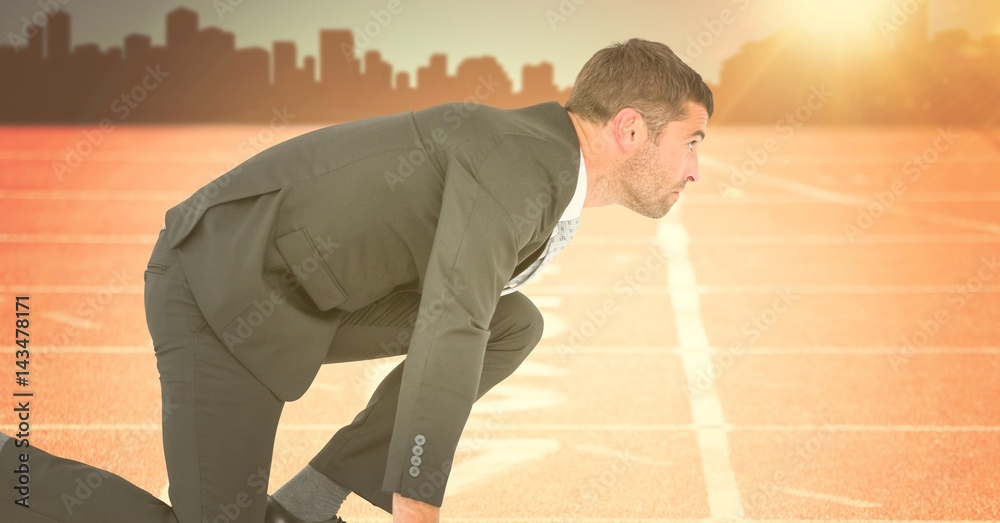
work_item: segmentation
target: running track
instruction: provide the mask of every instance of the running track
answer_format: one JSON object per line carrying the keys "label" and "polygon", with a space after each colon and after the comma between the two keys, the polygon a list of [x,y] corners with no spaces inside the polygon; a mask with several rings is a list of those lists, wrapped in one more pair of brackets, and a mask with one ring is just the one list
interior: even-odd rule
{"label": "running track", "polygon": [[[1000,266],[1000,131],[959,128],[803,128],[788,136],[771,127],[711,128],[701,151],[702,181],[689,186],[680,203],[664,220],[649,220],[618,207],[585,210],[576,239],[526,290],[546,316],[546,336],[521,369],[477,404],[460,450],[445,506],[445,521],[507,522],[720,521],[1000,521]],[[14,430],[13,296],[31,295],[32,443],[51,452],[112,470],[165,499],[166,479],[159,428],[159,384],[142,309],[142,271],[167,209],[253,151],[248,139],[271,145],[311,129],[291,126],[273,136],[256,126],[116,127],[66,172],[57,175],[53,165],[95,131],[85,127],[0,127],[0,320],[9,326],[0,330],[0,432]],[[308,394],[285,407],[272,468],[271,492],[304,465],[334,431],[352,418],[396,359],[324,367]],[[340,513],[351,523],[389,521],[385,514],[353,496]]]}

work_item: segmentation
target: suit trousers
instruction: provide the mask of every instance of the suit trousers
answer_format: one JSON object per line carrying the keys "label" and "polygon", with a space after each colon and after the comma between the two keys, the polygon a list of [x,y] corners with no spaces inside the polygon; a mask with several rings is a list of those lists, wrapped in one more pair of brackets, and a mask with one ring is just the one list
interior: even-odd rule
{"label": "suit trousers", "polygon": [[[172,507],[117,475],[31,447],[32,481],[31,506],[28,510],[14,504],[13,489],[4,489],[0,497],[0,521],[102,523],[112,521],[200,523],[263,522],[276,429],[284,404],[241,365],[207,324],[194,299],[175,250],[169,248],[162,230],[144,275],[146,320],[153,342],[161,388],[163,441]],[[310,462],[314,468],[386,511],[391,511],[391,494],[380,491],[395,417],[404,360],[382,380],[365,409],[335,435]],[[327,362],[366,360],[404,354],[415,326],[421,295],[416,291],[398,290],[344,316],[328,352]],[[538,309],[519,291],[499,298],[491,324],[479,389],[480,397],[514,371],[541,339],[543,322]],[[11,440],[0,453],[0,468],[14,471],[19,450]],[[84,499],[74,495],[82,485],[97,484]],[[294,357],[294,347],[288,347],[289,357]]]}

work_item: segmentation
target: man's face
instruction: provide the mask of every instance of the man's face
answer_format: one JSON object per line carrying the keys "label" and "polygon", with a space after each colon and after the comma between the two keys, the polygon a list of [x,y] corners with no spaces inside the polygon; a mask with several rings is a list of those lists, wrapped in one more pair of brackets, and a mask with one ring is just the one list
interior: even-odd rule
{"label": "man's face", "polygon": [[708,118],[706,108],[690,101],[687,105],[687,115],[683,120],[669,122],[661,132],[658,143],[654,144],[651,135],[633,154],[622,161],[614,170],[614,175],[610,177],[618,186],[620,204],[648,218],[661,219],[678,199],[687,182],[699,180],[697,152],[699,143],[704,139]]}

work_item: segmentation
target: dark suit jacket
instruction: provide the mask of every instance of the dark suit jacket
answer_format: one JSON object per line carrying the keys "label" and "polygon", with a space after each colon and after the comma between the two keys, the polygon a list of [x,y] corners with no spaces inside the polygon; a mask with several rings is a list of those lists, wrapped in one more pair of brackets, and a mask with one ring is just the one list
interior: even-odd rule
{"label": "dark suit jacket", "polygon": [[505,110],[484,105],[448,104],[340,124],[312,131],[265,150],[205,186],[166,213],[166,232],[171,247],[178,248],[181,264],[207,323],[248,370],[283,401],[295,400],[305,392],[323,362],[343,314],[364,306],[398,288],[421,291],[419,321],[410,339],[384,489],[404,492],[419,487],[407,472],[415,435],[425,436],[423,469],[448,467],[476,394],[492,316],[504,284],[537,257],[576,190],[581,148],[566,110],[555,101],[514,110]]}

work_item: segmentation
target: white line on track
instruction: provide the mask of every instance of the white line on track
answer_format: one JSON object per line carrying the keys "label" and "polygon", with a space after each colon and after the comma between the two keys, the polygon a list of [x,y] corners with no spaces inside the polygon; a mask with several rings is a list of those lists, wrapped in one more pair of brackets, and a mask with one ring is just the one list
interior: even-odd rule
{"label": "white line on track", "polygon": [[[943,233],[939,234],[922,233],[914,234],[867,234],[858,238],[852,243],[845,234],[700,234],[690,240],[691,246],[773,246],[777,245],[804,248],[816,245],[842,246],[853,248],[865,245],[928,244],[1000,244],[1000,235],[988,234]],[[613,246],[634,246],[659,245],[659,240],[656,236],[587,234],[573,239],[574,245],[606,249]]]}
{"label": "white line on track", "polygon": [[776,490],[792,495],[836,503],[857,508],[877,508],[882,506],[881,504],[844,497],[806,490],[783,487],[776,488]]}
{"label": "white line on track", "polygon": [[[695,192],[683,196],[686,205],[762,205],[814,203],[815,199],[801,194],[777,193],[758,193],[729,198],[723,197],[716,193],[699,193]],[[971,192],[950,191],[941,193],[925,192],[905,193],[899,196],[897,200],[915,203],[961,203],[1000,202],[1000,192]],[[874,185],[864,187],[875,189]],[[863,195],[870,197],[870,193]]]}
{"label": "white line on track", "polygon": [[[802,248],[818,245],[853,247],[865,245],[929,244],[1000,244],[1000,235],[994,234],[866,234],[851,243],[845,234],[700,234],[691,241],[692,246],[783,246]],[[0,243],[57,244],[103,244],[114,245],[127,244],[152,246],[157,238],[157,234],[64,234],[52,233],[44,234],[0,233]],[[573,245],[606,248],[617,246],[654,246],[660,244],[657,236],[621,235],[608,235],[588,234],[574,239]]]}
{"label": "white line on track", "polygon": [[342,384],[329,384],[317,379],[310,386],[310,390],[314,389],[337,393],[338,394],[343,394],[345,391],[345,386]]}
{"label": "white line on track", "polygon": [[[668,280],[671,286],[669,296],[674,314],[679,346],[687,350],[680,356],[689,386],[700,385],[700,377],[706,374],[713,365],[712,351],[708,350],[709,340],[701,317],[699,294],[693,290],[697,287],[693,266],[688,255],[688,235],[680,219],[681,206],[679,201],[657,226],[661,249],[667,257]],[[715,519],[742,518],[744,513],[739,491],[730,458],[729,443],[721,402],[713,382],[701,387],[702,394],[689,397],[692,418],[697,429],[696,438],[701,458],[702,471],[705,479],[710,514]]]}
{"label": "white line on track", "polygon": [[572,447],[575,450],[610,458],[620,459],[626,461],[655,466],[672,466],[676,464],[672,461],[652,458],[634,454],[620,450],[602,446],[589,444],[579,444]]}
{"label": "white line on track", "polygon": [[[668,287],[658,286],[645,286],[640,289],[635,289],[633,293],[652,295],[661,294],[674,290],[682,290],[686,292],[695,292],[701,295],[736,294],[762,294],[769,295],[784,291],[797,294],[946,294],[961,290],[961,283],[950,284],[920,285],[909,284],[901,285],[836,284],[820,285],[789,285],[776,283],[764,285],[701,285],[689,286],[672,284]],[[575,295],[608,294],[611,289],[606,286],[582,285],[550,286],[538,285],[535,290],[546,294]],[[977,293],[1000,293],[1000,285],[983,285]]]}
{"label": "white line on track", "polygon": [[[771,295],[783,291],[795,294],[944,294],[962,291],[959,284],[939,285],[793,285],[770,284],[772,285],[698,285],[691,287],[682,285],[660,286],[646,286],[634,290],[634,294],[647,295],[662,295],[672,291],[680,291],[706,295],[751,295],[756,294]],[[108,291],[107,286],[87,285],[7,285],[0,285],[0,293],[57,294],[97,294]],[[583,295],[607,295],[610,289],[604,286],[583,285],[565,286],[546,286],[540,285],[535,287],[534,291],[548,295],[576,296]],[[143,285],[122,286],[115,294],[127,294],[142,295],[144,291]],[[976,294],[1000,294],[1000,285],[984,285],[977,289]],[[540,307],[550,308],[554,300],[546,300],[543,296],[540,301],[546,305],[535,303]]]}
{"label": "white line on track", "polygon": [[[180,202],[189,197],[195,188],[190,191],[165,191],[151,190],[143,191],[111,190],[67,190],[45,189],[0,190],[0,199],[17,200],[64,200],[87,201],[143,201]],[[776,193],[760,193],[728,198],[715,193],[695,192],[683,196],[686,205],[760,205],[813,203],[816,199],[802,194]],[[899,201],[906,201],[916,203],[962,203],[995,202],[1000,201],[1000,192],[987,191],[978,192],[946,191],[944,192],[921,192],[905,193],[899,196]]]}
{"label": "white line on track", "polygon": [[[754,180],[762,184],[822,201],[860,208],[872,202],[872,196],[861,196],[833,191],[826,188],[802,182],[758,173],[753,176]],[[917,218],[931,223],[980,232],[1000,235],[1000,224],[934,212],[925,210],[913,211],[894,205],[888,208],[886,212],[898,215]],[[730,172],[739,167],[718,158],[704,155],[702,161],[706,165],[724,172]]]}
{"label": "white line on track", "polygon": [[[108,285],[0,285],[0,293],[52,294],[96,294],[109,292]],[[142,295],[144,291],[143,285],[128,285],[116,290],[114,294],[133,294]]]}
{"label": "white line on track", "polygon": [[[122,354],[126,355],[145,354],[153,355],[153,345],[119,346],[48,346],[34,345],[30,351],[35,354]],[[0,347],[0,353],[11,353],[16,349],[12,347]]]}
{"label": "white line on track", "polygon": [[[790,165],[805,166],[847,165],[851,166],[864,165],[897,165],[901,170],[905,163],[910,160],[910,156],[903,154],[876,154],[868,153],[863,155],[827,154],[783,154],[772,156],[770,160],[771,165],[786,167]],[[1000,156],[996,153],[979,153],[975,154],[964,154],[950,158],[939,158],[934,164],[943,165],[993,164],[1000,161]],[[924,175],[942,174],[947,175],[944,171],[926,171]],[[812,174],[813,169],[804,169],[802,174]],[[736,161],[746,161],[745,156]],[[699,159],[703,158],[708,155],[700,155]]]}
{"label": "white line on track", "polygon": [[[243,157],[236,158],[233,154],[222,153],[214,154],[184,152],[183,154],[167,153],[167,154],[136,151],[102,151],[91,155],[86,158],[87,163],[96,162],[127,163],[131,162],[150,163],[225,163],[243,159]],[[66,155],[64,151],[33,150],[0,150],[0,161],[66,161]]]}
{"label": "white line on track", "polygon": [[100,324],[71,315],[59,312],[42,312],[37,314],[44,318],[48,318],[57,323],[62,323],[87,330],[91,330],[100,325]]}
{"label": "white line on track", "polygon": [[533,303],[539,308],[557,309],[561,307],[563,302],[562,297],[558,296],[544,295],[535,295],[531,292],[530,298]]}
{"label": "white line on track", "polygon": [[[615,423],[597,424],[519,423],[505,423],[502,428],[505,431],[513,431],[535,433],[542,431],[559,432],[667,432],[690,431],[696,428],[690,424],[619,424]],[[69,424],[32,424],[32,428],[44,431],[160,431],[160,423],[115,423]],[[302,432],[327,432],[331,434],[342,428],[344,424],[322,423],[303,424],[299,423],[280,424],[277,431]],[[0,432],[16,431],[18,426],[11,424],[0,424]],[[470,420],[467,432],[476,428],[476,420]],[[819,430],[813,426],[810,431]]]}
{"label": "white line on track", "polygon": [[[983,523],[989,520],[932,520],[864,519],[796,519],[792,520],[770,519],[754,519],[740,518],[731,521],[741,521],[757,523],[900,523]],[[571,520],[575,523],[720,523],[717,519],[707,519],[673,518],[662,517],[654,518],[624,518],[619,516],[603,518],[583,518],[574,516]],[[566,520],[550,517],[523,517],[501,518],[476,517],[472,518],[454,517],[448,517],[446,521],[460,523],[549,523]],[[348,518],[353,523],[382,523],[386,522],[386,517],[362,517],[352,516]]]}
{"label": "white line on track", "polygon": [[[763,184],[793,192],[822,201],[860,208],[872,202],[871,197],[862,197],[841,193],[806,183],[758,174],[757,179]],[[910,210],[893,204],[886,212],[902,216],[917,218],[931,223],[992,234],[1000,234],[1000,224],[929,211],[924,209],[918,210]]]}
{"label": "white line on track", "polygon": [[730,428],[734,431],[759,432],[817,432],[821,431],[840,432],[887,432],[920,433],[924,432],[931,433],[977,433],[981,432],[994,433],[1000,432],[1000,425],[877,425],[855,424],[809,425],[773,425],[755,424],[753,425],[737,425]]}
{"label": "white line on track", "polygon": [[[725,423],[720,426],[722,432],[803,432],[812,433],[824,431],[830,432],[869,433],[933,433],[938,434],[951,433],[1000,433],[1000,425],[854,425],[842,424],[820,425],[813,424],[793,425],[736,425]],[[618,423],[596,424],[562,423],[504,423],[503,431],[536,433],[543,432],[605,432],[609,433],[622,432],[634,433],[649,432],[677,432],[700,431],[702,427],[691,424],[622,424]],[[160,430],[160,423],[96,423],[92,424],[33,424],[32,428],[50,431],[116,431],[120,430],[137,431]],[[332,433],[342,428],[343,424],[324,423],[302,424],[291,423],[279,425],[278,431],[301,432],[325,432]],[[18,426],[10,424],[0,424],[0,432],[16,431]],[[474,422],[470,422],[470,428],[475,428]]]}
{"label": "white line on track", "polygon": [[[470,457],[455,461],[448,484],[448,494],[453,496],[489,479],[498,477],[518,467],[542,460],[560,448],[560,440],[550,438],[521,438],[519,439],[482,439],[471,442],[472,448],[478,452]],[[470,445],[470,441],[459,442],[458,453]]]}
{"label": "white line on track", "polygon": [[[826,347],[796,346],[787,347],[777,346],[743,347],[747,355],[841,355],[864,356],[883,356],[889,354],[900,354],[903,349],[899,346],[831,346]],[[540,345],[534,349],[533,354],[550,354],[563,355],[569,353],[576,355],[660,355],[669,354],[680,355],[688,351],[681,347],[645,346],[619,346],[597,345],[568,349],[564,346],[557,345]],[[922,346],[922,347],[906,347],[906,354],[961,355],[991,355],[1000,354],[1000,347],[994,346]],[[729,349],[709,348],[715,354],[723,354]]]}
{"label": "white line on track", "polygon": [[0,233],[0,243],[30,243],[53,244],[136,244],[153,246],[159,234],[124,234],[120,235],[108,234],[20,234]]}
{"label": "white line on track", "polygon": [[[801,248],[807,248],[815,245],[842,246],[851,248],[863,245],[930,244],[1000,244],[1000,236],[992,234],[925,234],[866,234],[851,243],[844,234],[749,234],[725,235],[699,234],[691,243],[696,246],[785,246]],[[599,239],[591,242],[596,245],[602,243]],[[637,242],[640,245],[646,244]]]}
{"label": "white line on track", "polygon": [[[713,523],[715,520],[705,519],[681,519],[659,518],[623,518],[619,517],[597,518],[590,518],[573,516],[571,521],[575,523],[706,523]],[[479,517],[447,517],[444,521],[460,523],[547,523],[566,521],[568,520],[554,517],[523,517],[501,518]],[[352,523],[384,523],[388,520],[384,517],[369,517],[347,516]],[[822,523],[838,523],[835,521],[827,520]],[[948,522],[952,523],[962,523],[960,522]],[[789,521],[784,523],[793,523]]]}
{"label": "white line on track", "polygon": [[[770,519],[752,519],[743,518],[732,521],[741,521],[757,523],[899,523],[983,523],[990,520],[931,520],[865,519],[796,519],[792,520]],[[577,523],[719,523],[718,519],[662,518],[624,518],[616,516],[604,518],[587,518],[573,517],[572,522]],[[562,519],[554,519],[550,517],[542,517],[485,518],[481,517],[470,518],[456,517],[448,517],[446,521],[460,523],[551,523],[555,521],[566,521]],[[348,518],[353,523],[382,523],[386,522],[386,517],[360,517],[352,516]]]}
{"label": "white line on track", "polygon": [[82,190],[0,190],[0,199],[17,200],[54,200],[131,202],[136,201],[148,202],[152,201],[159,202],[174,202],[179,203],[189,197],[191,193],[158,191],[114,191]]}
{"label": "white line on track", "polygon": [[[136,201],[151,202],[171,202],[178,203],[189,197],[193,191],[148,190],[144,191],[122,190],[67,190],[45,189],[26,189],[22,190],[0,190],[0,200],[54,200],[128,202]],[[754,205],[799,204],[813,203],[816,198],[805,194],[793,193],[762,193],[746,195],[735,198],[726,198],[714,193],[694,193],[683,196],[686,205]],[[979,192],[948,191],[944,192],[921,192],[905,193],[898,197],[899,201],[905,201],[915,203],[963,203],[1000,202],[1000,192],[987,191]],[[551,267],[547,266],[545,272],[549,273]],[[870,194],[864,194],[860,197],[870,197]]]}
{"label": "white line on track", "polygon": [[[890,354],[900,354],[904,349],[899,346],[877,346],[875,347],[744,347],[743,349],[747,355],[767,356],[774,355],[815,355],[819,356],[838,355],[865,356],[882,356]],[[923,346],[921,347],[906,347],[905,352],[909,354],[945,355],[991,355],[1000,354],[1000,347],[934,346]],[[727,349],[715,351],[720,354],[725,353]]]}
{"label": "white line on track", "polygon": [[[776,346],[744,347],[747,355],[824,355],[881,356],[889,354],[899,354],[902,349],[898,346],[826,346],[822,347],[798,346],[788,347]],[[627,355],[681,355],[689,351],[681,347],[647,346],[623,346],[593,345],[569,349],[563,346],[539,344],[531,354],[562,355],[570,352],[574,355],[610,356]],[[46,346],[36,345],[31,352],[38,354],[88,354],[153,355],[153,345],[115,346]],[[924,346],[906,348],[907,354],[960,355],[993,355],[1000,354],[1000,346]],[[529,359],[517,371],[517,375],[555,375],[549,370],[537,370]],[[16,347],[0,347],[0,353],[13,353]],[[727,349],[709,348],[715,354],[725,353]]]}
{"label": "white line on track", "polygon": [[507,414],[513,412],[550,408],[555,408],[567,402],[566,395],[553,388],[517,386],[508,383],[500,383],[490,393],[476,402],[472,409],[472,414],[493,415],[497,413]]}

